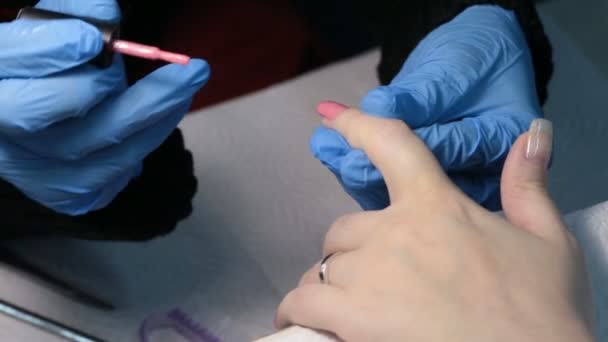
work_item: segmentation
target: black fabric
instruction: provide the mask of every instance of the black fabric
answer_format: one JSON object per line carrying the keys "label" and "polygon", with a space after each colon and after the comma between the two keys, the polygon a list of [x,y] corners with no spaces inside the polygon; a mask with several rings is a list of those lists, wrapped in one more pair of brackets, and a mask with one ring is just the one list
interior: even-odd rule
{"label": "black fabric", "polygon": [[24,196],[18,190],[8,183],[0,181],[0,217],[1,221],[0,239],[13,239],[36,236],[60,236],[94,240],[122,240],[137,241],[146,240],[167,234],[173,231],[179,221],[189,216],[192,211],[192,200],[197,188],[197,182],[193,170],[193,159],[191,153],[185,149],[183,137],[180,131],[176,130],[164,143],[161,147],[146,158],[142,175],[131,183],[107,208],[77,217],[59,214],[40,205]]}
{"label": "black fabric", "polygon": [[548,85],[553,73],[554,68],[552,56],[552,48],[539,17],[534,2],[530,0],[414,0],[354,0],[361,14],[366,16],[368,23],[377,34],[381,43],[382,57],[378,67],[378,75],[382,84],[388,84],[399,72],[405,60],[423,38],[437,27],[451,20],[467,8],[474,5],[487,4],[497,5],[515,12],[528,41],[532,56],[536,78],[537,92],[540,102],[544,105],[548,96]]}

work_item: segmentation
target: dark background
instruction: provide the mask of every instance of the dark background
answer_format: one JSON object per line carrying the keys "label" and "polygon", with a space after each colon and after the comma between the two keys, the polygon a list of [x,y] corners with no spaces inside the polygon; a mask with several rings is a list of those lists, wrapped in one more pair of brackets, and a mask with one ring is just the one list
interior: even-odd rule
{"label": "dark background", "polygon": [[[373,47],[376,40],[366,22],[366,15],[357,11],[352,1],[346,0],[325,1],[321,0],[224,0],[220,1],[188,0],[119,0],[124,13],[123,28],[123,38],[149,44],[206,59],[212,66],[212,79],[195,100],[194,110],[260,89],[296,76],[329,63],[357,54]],[[127,58],[127,69],[132,83],[162,64],[131,58]],[[18,8],[37,3],[29,0],[4,0],[0,8],[0,20],[7,21],[14,17]]]}

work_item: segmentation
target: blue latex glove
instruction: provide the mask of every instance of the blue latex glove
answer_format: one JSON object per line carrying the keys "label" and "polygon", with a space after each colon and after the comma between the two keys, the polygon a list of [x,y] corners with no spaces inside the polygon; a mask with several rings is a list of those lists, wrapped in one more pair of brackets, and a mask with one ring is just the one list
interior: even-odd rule
{"label": "blue latex glove", "polygon": [[[362,101],[360,106],[363,111],[376,116],[404,120],[424,140],[456,184],[476,201],[491,209],[499,209],[499,181],[503,163],[515,139],[527,130],[532,120],[542,114],[537,95],[531,55],[523,32],[514,14],[495,6],[475,6],[469,8],[450,22],[436,29],[421,42],[408,58],[400,72],[389,85],[372,90]],[[362,151],[351,148],[337,132],[324,128],[318,128],[311,139],[311,152],[335,174],[345,189],[365,209],[373,210],[385,208],[390,203],[382,176]]]}
{"label": "blue latex glove", "polygon": [[[189,108],[192,97],[209,78],[209,68],[206,62],[194,59],[188,66],[168,65],[158,70],[131,87],[127,88],[122,60],[117,55],[112,67],[102,70],[85,63],[100,53],[103,44],[101,35],[95,27],[78,20],[35,21],[20,20],[0,25],[0,177],[11,183],[32,199],[58,212],[73,215],[80,215],[106,206],[141,172],[143,159],[163,142],[175,128]],[[119,9],[114,0],[41,0],[36,7],[113,22],[119,20]]]}

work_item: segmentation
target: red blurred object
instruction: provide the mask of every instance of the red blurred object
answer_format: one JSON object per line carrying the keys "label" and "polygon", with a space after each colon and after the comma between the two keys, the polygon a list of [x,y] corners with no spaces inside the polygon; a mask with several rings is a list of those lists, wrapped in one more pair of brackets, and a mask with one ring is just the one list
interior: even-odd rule
{"label": "red blurred object", "polygon": [[0,8],[0,22],[5,21],[9,21],[16,17],[18,11],[17,9],[7,8]]}
{"label": "red blurred object", "polygon": [[288,0],[269,0],[261,1],[241,0],[203,1],[192,0],[190,5],[183,7],[169,24],[170,29],[163,34],[158,43],[161,48],[205,59],[212,65],[212,78],[204,89],[195,99],[193,108],[200,108],[260,89],[297,76],[307,69],[331,60],[331,55],[315,37],[302,18],[295,13]]}
{"label": "red blurred object", "polygon": [[[334,60],[331,50],[325,47],[321,41],[292,7],[290,0],[233,0],[211,1],[189,0],[183,5],[172,9],[167,28],[155,42],[162,49],[182,53],[207,60],[212,66],[212,78],[202,92],[196,97],[192,108],[197,109],[255,91],[292,78],[310,69]],[[130,60],[128,64],[130,79],[139,79],[161,65],[141,60],[136,61]],[[17,9],[0,8],[0,20],[9,21],[16,16]]]}

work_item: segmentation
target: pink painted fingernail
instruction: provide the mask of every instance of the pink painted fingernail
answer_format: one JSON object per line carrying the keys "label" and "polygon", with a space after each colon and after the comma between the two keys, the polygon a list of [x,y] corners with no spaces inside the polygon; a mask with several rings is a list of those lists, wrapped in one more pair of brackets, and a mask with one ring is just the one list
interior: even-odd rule
{"label": "pink painted fingernail", "polygon": [[325,101],[318,104],[317,111],[320,115],[329,120],[334,120],[337,116],[348,108],[348,107],[342,104],[332,101]]}

